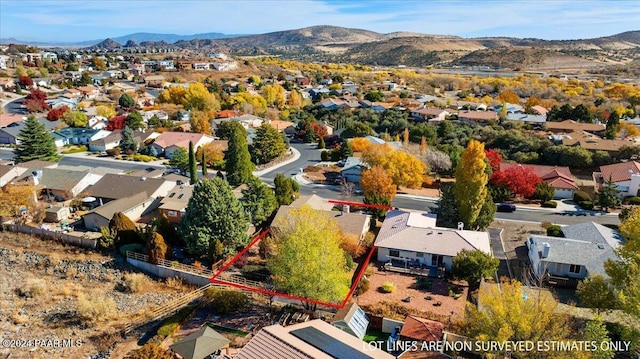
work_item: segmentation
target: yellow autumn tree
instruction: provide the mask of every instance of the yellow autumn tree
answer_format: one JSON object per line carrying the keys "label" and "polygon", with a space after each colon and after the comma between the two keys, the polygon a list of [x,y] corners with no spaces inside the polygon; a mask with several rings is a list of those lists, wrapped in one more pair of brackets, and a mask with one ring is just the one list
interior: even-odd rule
{"label": "yellow autumn tree", "polygon": [[284,108],[286,101],[286,91],[281,85],[277,84],[269,85],[264,86],[262,90],[262,94],[268,106],[272,106],[280,109]]}
{"label": "yellow autumn tree", "polygon": [[[628,217],[621,223],[619,228],[622,235],[629,241],[635,241],[640,244],[640,207],[634,206],[631,210]],[[637,247],[640,248],[640,245]]]}
{"label": "yellow autumn tree", "polygon": [[186,94],[186,89],[181,86],[172,86],[167,89],[163,90],[158,96],[158,102],[163,103],[169,103],[177,105],[182,105],[184,102]]}
{"label": "yellow autumn tree", "polygon": [[505,102],[514,104],[518,104],[520,100],[519,96],[512,90],[505,90],[501,92],[500,92],[498,96],[497,95],[497,100],[504,103]]}
{"label": "yellow autumn tree", "polygon": [[201,83],[191,83],[187,89],[182,103],[185,109],[205,111],[211,110],[216,111],[220,109],[220,104],[215,95],[209,92],[207,88]]}
{"label": "yellow autumn tree", "polygon": [[364,171],[363,171],[360,183],[365,198],[374,198],[375,196],[379,196],[388,200],[388,204],[392,201],[396,194],[396,185],[394,184],[392,179],[382,166],[378,165]]}
{"label": "yellow autumn tree", "polygon": [[640,128],[639,130],[637,126],[627,122],[623,122],[618,124],[618,134],[621,138],[632,137],[640,136]]}
{"label": "yellow autumn tree", "polygon": [[197,110],[191,112],[190,116],[190,120],[191,132],[204,134],[209,135],[211,134],[211,126],[209,117],[206,112]]}
{"label": "yellow autumn tree", "polygon": [[463,152],[455,173],[456,184],[455,185],[455,197],[459,212],[461,221],[467,226],[476,222],[486,198],[488,191],[486,186],[488,181],[488,175],[486,172],[487,163],[483,144],[475,140],[471,140]]}
{"label": "yellow autumn tree", "polygon": [[288,106],[293,109],[298,109],[302,107],[303,101],[302,96],[296,89],[290,91],[288,101]]}
{"label": "yellow autumn tree", "polygon": [[13,217],[19,215],[22,209],[27,209],[28,212],[32,212],[35,205],[35,187],[32,185],[23,184],[17,185],[9,184],[0,190],[0,216]]}
{"label": "yellow autumn tree", "polygon": [[253,95],[247,92],[243,92],[232,95],[227,101],[227,102],[232,108],[237,110],[241,110],[247,113],[251,113],[258,114],[266,113],[267,109],[267,102],[262,96],[258,95]]}
{"label": "yellow autumn tree", "polygon": [[196,152],[196,159],[201,162],[203,151],[204,153],[206,162],[209,167],[213,166],[214,164],[223,160],[224,156],[224,149],[222,144],[218,141],[214,141],[203,145],[199,147]]}
{"label": "yellow autumn tree", "polygon": [[112,118],[112,117],[116,116],[116,112],[114,108],[112,106],[106,105],[100,105],[96,107],[96,115],[104,117],[108,119]]}
{"label": "yellow autumn tree", "polygon": [[371,145],[364,150],[362,154],[362,161],[372,167],[378,165],[383,165],[386,154],[392,151],[392,149],[389,145],[385,144],[379,145]]}
{"label": "yellow autumn tree", "polygon": [[362,161],[370,166],[381,166],[392,179],[395,185],[411,188],[419,188],[422,184],[423,176],[426,171],[426,165],[416,157],[406,152],[398,150],[394,150],[387,144],[381,145],[371,145],[363,151],[362,157]]}
{"label": "yellow autumn tree", "polygon": [[[511,341],[531,341],[535,343],[539,341],[568,340],[570,333],[570,319],[567,315],[556,313],[555,310],[558,304],[551,294],[547,291],[540,289],[525,290],[518,281],[513,281],[496,284],[485,284],[481,286],[478,295],[478,306],[468,303],[466,309],[464,330],[466,335],[481,342],[494,341],[500,342]],[[550,352],[540,353],[535,346],[532,351],[518,352],[518,358],[537,358],[542,354],[544,358]],[[585,357],[576,352],[553,351],[553,358],[570,358]],[[491,357],[503,357],[506,352],[486,352]]]}
{"label": "yellow autumn tree", "polygon": [[364,138],[360,137],[357,137],[352,139],[348,142],[354,152],[362,152],[366,150],[367,148],[371,147],[371,142]]}

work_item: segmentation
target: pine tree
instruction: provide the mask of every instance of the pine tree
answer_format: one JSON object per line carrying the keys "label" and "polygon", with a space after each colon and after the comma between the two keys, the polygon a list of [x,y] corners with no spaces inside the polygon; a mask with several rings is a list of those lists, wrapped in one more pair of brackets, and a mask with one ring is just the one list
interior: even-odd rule
{"label": "pine tree", "polygon": [[288,205],[292,203],[295,199],[299,190],[299,186],[295,180],[291,178],[285,178],[284,174],[278,173],[274,179],[275,193],[276,199],[279,205]]}
{"label": "pine tree", "polygon": [[251,215],[251,222],[256,226],[258,226],[270,218],[273,213],[277,210],[278,204],[273,190],[254,175],[247,183],[248,187],[247,189],[242,190],[242,196],[241,202],[245,209],[245,211]]}
{"label": "pine tree", "polygon": [[17,146],[14,150],[14,161],[17,163],[26,162],[31,160],[58,161],[60,157],[57,153],[57,149],[53,138],[42,124],[33,116],[29,116],[24,122],[25,126],[20,132],[18,136],[19,141]]}
{"label": "pine tree", "polygon": [[457,166],[455,176],[456,180],[455,191],[455,197],[459,212],[460,219],[469,229],[473,229],[475,223],[485,202],[488,191],[486,186],[488,181],[488,175],[486,171],[487,165],[486,157],[483,144],[475,140],[471,140],[462,154],[460,162]]}
{"label": "pine tree", "polygon": [[126,93],[125,93],[120,96],[120,97],[118,102],[121,107],[127,109],[129,109],[135,107],[135,101],[131,96]]}
{"label": "pine tree", "polygon": [[348,157],[353,156],[353,150],[349,143],[348,139],[343,139],[342,143],[341,141],[339,152],[342,159],[346,159]]}
{"label": "pine tree", "polygon": [[609,117],[607,121],[604,136],[607,139],[615,139],[617,135],[620,119],[618,113],[614,111]]}
{"label": "pine tree", "polygon": [[228,183],[222,179],[216,177],[211,179],[203,179],[194,185],[193,193],[178,227],[179,236],[185,241],[187,252],[194,255],[208,255],[209,259],[214,260],[218,259],[224,254],[234,254],[238,248],[247,245],[249,237],[246,233],[249,227],[249,219],[242,205],[234,195]]}
{"label": "pine tree", "polygon": [[193,146],[193,142],[191,140],[189,143],[189,164],[190,180],[190,184],[194,184],[198,181],[197,164],[197,163]]}
{"label": "pine tree", "polygon": [[149,256],[149,260],[153,263],[157,264],[161,262],[160,261],[165,259],[166,253],[168,248],[164,239],[163,236],[154,230],[146,236],[148,236],[146,245]]}
{"label": "pine tree", "polygon": [[201,161],[202,165],[202,171],[203,177],[206,177],[207,175],[207,167],[206,156],[205,151],[202,151]]}
{"label": "pine tree", "polygon": [[134,137],[133,130],[128,127],[124,127],[121,132],[121,138],[119,146],[124,153],[130,154],[135,153],[137,149],[137,144]]}
{"label": "pine tree", "polygon": [[606,183],[604,184],[603,189],[599,194],[598,199],[599,204],[602,209],[608,212],[608,208],[616,208],[622,204],[620,199],[618,196],[618,191],[615,183],[610,176]]}
{"label": "pine tree", "polygon": [[114,245],[119,246],[125,244],[135,243],[139,242],[140,238],[135,225],[124,213],[120,212],[116,212],[113,216],[109,223],[109,229],[116,232],[115,242]]}
{"label": "pine tree", "polygon": [[255,167],[251,161],[251,157],[248,148],[245,130],[240,127],[234,127],[228,142],[228,149],[225,160],[225,168],[227,180],[231,186],[235,187],[248,181],[251,177]]}

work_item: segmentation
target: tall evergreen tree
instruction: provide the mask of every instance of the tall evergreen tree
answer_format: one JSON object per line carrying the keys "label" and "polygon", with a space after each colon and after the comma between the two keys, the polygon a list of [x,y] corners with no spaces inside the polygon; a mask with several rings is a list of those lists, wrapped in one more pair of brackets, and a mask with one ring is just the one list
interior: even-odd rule
{"label": "tall evergreen tree", "polygon": [[456,178],[455,193],[455,198],[457,203],[461,221],[463,222],[466,228],[472,229],[484,205],[488,193],[487,184],[488,180],[487,167],[487,162],[483,144],[475,140],[471,140],[462,154],[461,160],[456,169],[455,178]]}
{"label": "tall evergreen tree", "polygon": [[235,253],[238,248],[248,244],[248,238],[247,231],[249,227],[249,218],[239,200],[235,197],[229,184],[223,179],[217,177],[210,179],[203,179],[194,185],[193,193],[178,227],[179,234],[185,243],[187,252],[194,255],[208,255],[209,259],[216,260],[224,256]]}
{"label": "tall evergreen tree", "polygon": [[14,151],[14,161],[17,163],[26,162],[31,160],[58,161],[60,157],[57,153],[57,149],[53,138],[42,124],[33,116],[29,116],[24,122],[25,126],[20,132],[18,136],[19,142]]}
{"label": "tall evergreen tree", "polygon": [[197,164],[197,163],[192,141],[190,141],[189,144],[189,164],[190,180],[190,184],[194,184],[198,181]]}
{"label": "tall evergreen tree", "polygon": [[133,130],[130,128],[125,126],[121,132],[121,138],[119,146],[121,150],[128,154],[135,153],[137,149],[137,144],[134,137]]}
{"label": "tall evergreen tree", "polygon": [[206,177],[207,175],[207,168],[206,155],[204,150],[203,149],[201,157],[202,169],[203,177]]}
{"label": "tall evergreen tree", "polygon": [[598,203],[602,209],[608,212],[608,208],[614,208],[619,206],[622,204],[620,199],[618,196],[618,191],[615,183],[610,176],[606,183],[604,184],[603,189],[599,194],[598,199]]}
{"label": "tall evergreen tree", "polygon": [[251,223],[258,226],[266,221],[278,209],[278,204],[273,190],[258,178],[254,176],[247,182],[248,188],[242,190],[242,197],[241,202],[244,207],[246,212],[250,214],[251,218]]}
{"label": "tall evergreen tree", "polygon": [[353,150],[347,139],[343,139],[342,143],[341,141],[339,152],[342,159],[346,159],[348,157],[353,156]]}
{"label": "tall evergreen tree", "polygon": [[135,107],[135,101],[131,96],[126,93],[125,93],[120,96],[118,103],[122,108],[129,109]]}
{"label": "tall evergreen tree", "polygon": [[275,193],[276,199],[279,205],[288,205],[292,203],[295,199],[299,190],[299,186],[295,180],[291,178],[285,178],[284,174],[278,173],[274,179]]}
{"label": "tall evergreen tree", "polygon": [[618,113],[614,111],[608,118],[605,131],[604,136],[607,139],[615,139],[617,135],[620,119]]}
{"label": "tall evergreen tree", "polygon": [[228,149],[225,160],[225,168],[227,179],[230,185],[234,187],[249,181],[255,168],[254,164],[251,161],[251,157],[249,153],[245,130],[241,127],[234,127],[228,142]]}
{"label": "tall evergreen tree", "polygon": [[283,134],[266,123],[256,129],[255,136],[253,143],[250,147],[250,150],[254,163],[259,164],[265,164],[278,157],[283,155],[287,149]]}

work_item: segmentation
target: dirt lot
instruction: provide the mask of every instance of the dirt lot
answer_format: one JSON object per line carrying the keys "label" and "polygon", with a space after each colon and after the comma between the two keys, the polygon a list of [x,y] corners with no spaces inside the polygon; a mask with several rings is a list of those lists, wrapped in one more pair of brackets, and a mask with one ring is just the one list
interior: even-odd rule
{"label": "dirt lot", "polygon": [[[452,316],[458,319],[462,319],[467,296],[468,287],[464,286],[459,286],[460,297],[455,299],[449,295],[449,288],[455,287],[457,283],[450,282],[446,280],[432,279],[433,283],[431,290],[422,290],[415,287],[416,280],[414,275],[408,275],[400,273],[386,272],[380,271],[376,269],[373,275],[367,278],[370,280],[370,289],[366,292],[357,298],[357,304],[361,306],[366,305],[373,305],[385,301],[400,304],[408,308],[419,311],[423,313],[423,317],[431,319],[436,318],[428,313],[434,313],[438,317],[447,317]],[[392,293],[383,293],[378,290],[386,282],[391,282],[395,284],[396,290]],[[402,300],[408,297],[412,297],[411,302],[405,302]],[[429,300],[425,299],[428,295],[432,298]],[[438,302],[442,304],[438,306],[434,305]]]}
{"label": "dirt lot", "polygon": [[[131,317],[167,302],[190,289],[179,283],[161,283],[142,275],[137,276],[139,287],[132,290],[124,280],[126,274],[137,273],[136,269],[117,257],[112,257],[23,235],[0,233],[0,321],[0,338],[8,340],[26,340],[25,346],[29,346],[29,340],[52,340],[38,347],[20,348],[0,348],[0,357],[10,354],[10,358],[103,358],[106,350],[121,339],[117,328],[125,324]],[[96,322],[89,318],[97,318]]]}
{"label": "dirt lot", "polygon": [[494,221],[490,227],[503,228],[502,237],[505,253],[509,260],[509,264],[511,268],[511,272],[516,279],[522,280],[522,274],[526,267],[528,260],[528,251],[525,243],[528,237],[533,234],[546,235],[546,230],[541,225],[526,223],[520,223],[509,221]]}

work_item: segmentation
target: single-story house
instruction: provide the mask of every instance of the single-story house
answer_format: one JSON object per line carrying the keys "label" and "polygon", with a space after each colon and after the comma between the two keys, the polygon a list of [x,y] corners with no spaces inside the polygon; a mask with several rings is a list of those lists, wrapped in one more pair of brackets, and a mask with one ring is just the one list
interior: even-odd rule
{"label": "single-story house", "polygon": [[544,115],[546,116],[548,112],[548,109],[539,105],[534,105],[536,106],[532,106],[531,109],[532,110],[538,114],[540,115]]}
{"label": "single-story house", "polygon": [[11,124],[24,121],[27,117],[22,115],[17,114],[4,113],[0,114],[0,128],[9,126]]}
{"label": "single-story house", "polygon": [[94,152],[102,152],[117,147],[122,137],[121,134],[121,129],[112,131],[106,136],[89,142],[88,147],[89,151]]}
{"label": "single-story house", "polygon": [[191,198],[193,191],[193,186],[185,184],[178,184],[169,191],[168,195],[163,198],[159,207],[160,212],[165,215],[170,222],[175,224],[179,223],[186,210],[190,198]]}
{"label": "single-story house", "polygon": [[16,83],[14,79],[12,78],[0,78],[0,92],[2,92],[2,90],[10,91],[14,89],[16,87]]}
{"label": "single-story house", "polygon": [[600,172],[593,172],[593,179],[597,190],[600,191],[609,179],[610,178],[615,183],[618,194],[621,198],[628,196],[640,196],[640,162],[636,161],[630,161],[626,162],[602,166],[600,166]]}
{"label": "single-story house", "polygon": [[165,77],[161,75],[149,75],[144,77],[145,84],[146,86],[155,87],[162,87],[163,84],[165,80]]}
{"label": "single-story house", "polygon": [[545,126],[546,130],[555,133],[564,133],[581,132],[583,131],[598,135],[601,135],[604,131],[606,127],[605,125],[597,123],[584,123],[578,122],[571,120],[565,120],[560,122],[547,121]]}
{"label": "single-story house", "polygon": [[93,99],[100,95],[100,90],[99,88],[92,85],[87,85],[89,86],[84,86],[78,87],[78,90],[81,91],[82,95],[84,99]]}
{"label": "single-story house", "polygon": [[277,120],[271,120],[270,122],[269,120],[269,125],[273,128],[281,132],[291,132],[290,128],[291,130],[292,128],[295,133],[294,123],[289,121]]}
{"label": "single-story house", "polygon": [[51,200],[68,200],[77,196],[89,186],[93,185],[100,180],[103,176],[87,171],[71,171],[55,168],[43,168],[23,173],[17,180],[20,181],[31,181],[43,196],[50,197]]}
{"label": "single-story house", "polygon": [[368,215],[350,212],[346,208],[341,211],[335,211],[331,209],[335,206],[326,199],[316,195],[302,196],[289,205],[280,207],[277,212],[272,223],[277,223],[277,218],[287,218],[290,211],[301,207],[305,205],[309,206],[316,211],[336,220],[337,224],[345,234],[362,240],[370,227],[371,217]]}
{"label": "single-story house", "polygon": [[106,117],[100,116],[93,116],[88,119],[88,121],[87,128],[102,130],[106,128],[108,124],[108,120]]}
{"label": "single-story house", "polygon": [[7,184],[24,173],[28,168],[17,165],[6,165],[2,164],[4,165],[0,165],[0,188],[4,187]]}
{"label": "single-story house", "polygon": [[229,121],[233,121],[238,122],[246,129],[252,128],[256,128],[260,127],[265,120],[263,118],[249,114],[245,114],[235,117],[229,118]]}
{"label": "single-story house", "polygon": [[496,112],[488,111],[459,111],[457,115],[459,120],[466,121],[470,123],[482,123],[490,121],[498,121],[498,115]]}
{"label": "single-story house", "polygon": [[396,357],[373,346],[369,346],[358,338],[343,331],[320,319],[317,319],[284,327],[278,324],[273,325],[262,328],[239,352],[233,359],[251,359],[274,358],[292,359],[307,358],[327,359],[334,358],[354,358],[391,359]]}
{"label": "single-story house", "polygon": [[199,133],[179,132],[167,131],[159,135],[149,146],[154,147],[158,154],[163,154],[167,158],[171,158],[174,151],[181,148],[188,150],[189,142],[192,142],[195,150],[203,145],[214,141],[214,137]]}
{"label": "single-story house", "polygon": [[68,127],[55,131],[53,134],[61,137],[63,141],[63,145],[72,144],[77,145],[81,144],[83,145],[87,145],[91,142],[104,138],[111,134],[111,131],[101,130],[97,129],[87,128]]}
{"label": "single-story house", "polygon": [[533,235],[527,241],[528,255],[534,275],[541,280],[547,279],[559,281],[556,277],[574,280],[570,286],[575,286],[578,280],[583,279],[595,274],[599,274],[607,278],[604,268],[604,263],[608,260],[618,260],[615,251],[624,244],[624,240],[618,231],[609,228],[593,222],[587,222],[573,225],[568,225],[561,228],[565,238]]}
{"label": "single-story house", "polygon": [[378,260],[384,262],[390,262],[394,265],[408,267],[417,265],[432,268],[445,268],[446,272],[452,270],[452,259],[462,250],[480,250],[488,254],[492,253],[488,233],[468,230],[436,227],[436,219],[435,215],[422,212],[412,212],[401,210],[390,210],[387,214],[374,245],[378,248]]}
{"label": "single-story house", "polygon": [[438,123],[445,120],[445,118],[451,114],[447,111],[442,109],[436,108],[422,108],[411,111],[410,117],[429,122]]}
{"label": "single-story house", "polygon": [[506,120],[511,121],[520,122],[534,126],[544,126],[546,122],[546,115],[538,115],[519,113],[508,113],[506,119]]}
{"label": "single-story house", "polygon": [[350,303],[352,304],[346,305],[337,312],[332,319],[331,324],[336,327],[362,340],[366,333],[370,321],[362,309],[355,303]]}
{"label": "single-story house", "polygon": [[500,165],[500,171],[504,171],[513,166],[520,166],[531,169],[537,176],[554,188],[554,198],[559,199],[572,198],[575,192],[580,189],[570,171],[569,167],[557,166],[551,166],[528,164],[523,164],[502,162]]}
{"label": "single-story house", "polygon": [[361,158],[357,157],[348,157],[345,162],[345,164],[340,171],[341,176],[348,182],[359,183],[362,176],[362,171],[368,168],[368,166],[362,162]]}
{"label": "single-story house", "polygon": [[509,114],[521,114],[525,112],[523,107],[521,105],[509,103],[505,103],[504,105],[502,104],[496,105],[493,109],[494,112],[499,113],[503,110],[501,109],[506,106],[506,113]]}
{"label": "single-story house", "polygon": [[61,108],[65,106],[72,110],[75,110],[80,102],[80,97],[74,97],[61,96],[45,100],[48,105],[53,109]]}
{"label": "single-story house", "polygon": [[118,174],[105,174],[102,178],[92,186],[88,187],[85,191],[87,196],[92,196],[104,203],[118,199],[130,197],[141,192],[146,192],[152,198],[160,198],[166,196],[175,185],[175,182],[169,181],[162,178],[152,178],[140,177]]}
{"label": "single-story house", "polygon": [[90,230],[100,230],[101,227],[108,227],[110,221],[115,213],[120,212],[124,213],[128,218],[135,222],[140,219],[143,214],[152,211],[155,198],[147,196],[147,192],[141,192],[129,197],[121,198],[100,206],[86,213],[82,217],[85,227]]}
{"label": "single-story house", "polygon": [[[0,129],[0,144],[11,144],[16,145],[19,141],[18,136],[21,131],[25,126],[24,121],[12,123],[6,127]],[[51,131],[59,127],[66,126],[60,121],[49,121],[44,118],[38,118],[38,122],[44,125],[46,130]]]}

